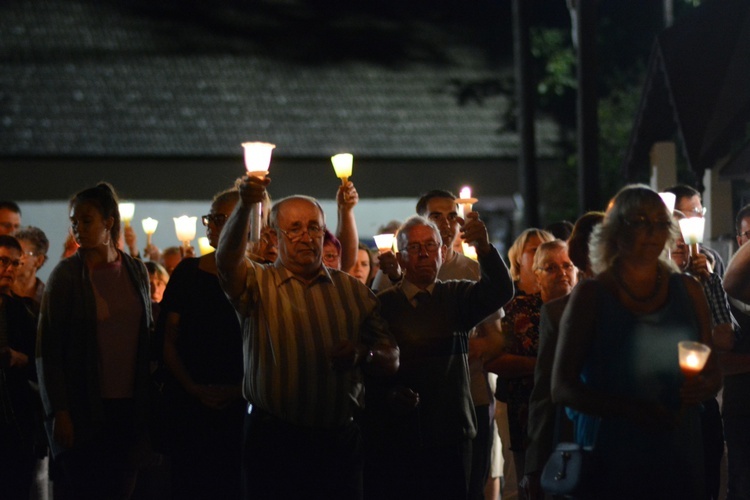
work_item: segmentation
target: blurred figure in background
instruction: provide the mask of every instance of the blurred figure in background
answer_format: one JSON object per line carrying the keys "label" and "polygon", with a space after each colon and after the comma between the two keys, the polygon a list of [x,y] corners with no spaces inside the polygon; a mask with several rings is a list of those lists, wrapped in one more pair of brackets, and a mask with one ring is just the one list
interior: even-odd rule
{"label": "blurred figure in background", "polygon": [[16,237],[22,247],[23,255],[20,266],[17,272],[13,290],[16,295],[29,299],[35,318],[37,318],[45,285],[37,276],[38,270],[43,266],[47,259],[47,254],[49,247],[49,242],[44,232],[36,227],[28,226],[22,228],[16,233]]}
{"label": "blurred figure in background", "polygon": [[360,242],[358,250],[357,259],[352,267],[348,270],[348,274],[353,276],[369,287],[371,283],[371,279],[373,264],[373,259],[371,250],[364,244]]}
{"label": "blurred figure in background", "polygon": [[174,270],[183,258],[183,254],[181,248],[176,246],[166,247],[162,253],[160,262],[167,272],[171,275]]}
{"label": "blurred figure in background", "polygon": [[34,358],[35,320],[19,298],[12,296],[11,290],[22,259],[22,250],[18,241],[10,235],[0,235],[0,498],[12,500],[28,500],[33,479],[35,464],[35,424],[38,420],[35,415],[38,408],[38,395],[32,389],[30,383],[35,380]]}
{"label": "blurred figure in background", "polygon": [[17,230],[21,228],[21,210],[17,203],[5,200],[7,201],[0,201],[0,235],[14,235]]}

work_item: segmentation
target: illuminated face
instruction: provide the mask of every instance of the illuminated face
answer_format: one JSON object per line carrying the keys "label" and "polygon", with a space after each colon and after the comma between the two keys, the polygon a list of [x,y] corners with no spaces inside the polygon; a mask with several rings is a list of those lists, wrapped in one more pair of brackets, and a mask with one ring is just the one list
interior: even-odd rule
{"label": "illuminated face", "polygon": [[206,235],[212,248],[217,248],[220,235],[225,224],[235,207],[237,200],[232,200],[212,205],[208,218],[208,223],[206,227]]}
{"label": "illuminated face", "polygon": [[160,274],[157,272],[149,275],[151,297],[152,302],[161,302],[165,290],[167,285],[167,282],[163,280]]}
{"label": "illuminated face", "polygon": [[449,198],[437,197],[428,200],[426,204],[427,218],[434,222],[439,229],[443,244],[451,249],[459,233],[460,225],[455,200]]}
{"label": "illuminated face", "polygon": [[[306,275],[316,271],[321,267],[325,223],[323,215],[315,204],[307,200],[301,199],[291,199],[284,202],[278,213],[277,219],[278,231],[279,255],[282,264],[292,272]],[[289,237],[289,231],[301,231],[299,238]],[[314,237],[309,234],[311,230],[315,233]]]}
{"label": "illuminated face", "polygon": [[353,267],[350,269],[348,274],[356,278],[364,284],[367,284],[371,272],[370,263],[370,259],[368,251],[360,248],[357,254],[357,259]]}
{"label": "illuminated face", "polygon": [[568,252],[561,247],[560,249],[548,251],[540,263],[539,267],[536,271],[537,282],[544,302],[558,298],[569,294],[577,282],[577,269],[568,256]]}
{"label": "illuminated face", "polygon": [[44,262],[45,258],[34,246],[32,243],[27,240],[18,240],[23,250],[23,254],[20,265],[17,272],[17,276],[21,282],[21,280],[26,281],[35,278],[36,272]]}
{"label": "illuminated face", "polygon": [[442,264],[445,248],[441,243],[439,236],[430,226],[416,225],[409,229],[406,248],[398,253],[398,259],[407,279],[412,283],[421,287],[425,287],[435,282],[437,275]]}
{"label": "illuminated face", "polygon": [[676,201],[675,209],[680,211],[687,217],[703,217],[705,214],[705,210],[701,202],[700,196],[696,195],[691,197],[683,197]]}

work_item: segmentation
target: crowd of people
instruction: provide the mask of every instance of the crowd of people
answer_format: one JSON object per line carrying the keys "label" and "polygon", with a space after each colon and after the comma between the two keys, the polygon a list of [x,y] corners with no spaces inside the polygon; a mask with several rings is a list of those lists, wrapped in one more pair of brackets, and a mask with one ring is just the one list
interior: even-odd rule
{"label": "crowd of people", "polygon": [[[497,251],[478,212],[461,213],[453,193],[435,188],[416,200],[415,215],[392,226],[397,249],[375,252],[359,238],[354,210],[360,197],[351,181],[338,187],[335,231],[315,198],[299,195],[271,201],[270,179],[246,176],[214,196],[202,221],[213,252],[197,257],[186,247],[139,249],[134,229],[121,222],[115,188],[105,182],[82,190],[69,199],[70,234],[62,258],[44,284],[36,275],[47,259],[50,244],[41,228],[22,225],[20,206],[0,201],[0,499],[231,499],[311,497],[337,499],[546,499],[541,474],[557,443],[571,441],[591,449],[594,457],[581,498],[750,499],[750,244],[750,204],[735,218],[739,251],[727,265],[709,246],[688,246],[679,233],[679,219],[705,216],[699,192],[682,184],[669,189],[677,199],[673,213],[655,191],[644,185],[625,185],[610,202],[605,212],[586,212],[576,221],[522,230],[504,257]],[[698,375],[681,372],[677,343],[699,341],[713,350]],[[255,241],[249,232],[252,210],[262,206],[260,237]],[[720,491],[725,446],[728,484]],[[475,248],[475,259],[462,254],[462,242]]]}

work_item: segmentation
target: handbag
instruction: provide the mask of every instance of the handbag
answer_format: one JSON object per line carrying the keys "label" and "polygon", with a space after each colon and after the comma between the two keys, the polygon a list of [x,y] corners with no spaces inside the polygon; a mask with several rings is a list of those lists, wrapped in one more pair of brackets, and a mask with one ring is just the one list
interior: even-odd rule
{"label": "handbag", "polygon": [[556,444],[542,471],[540,482],[542,489],[549,494],[556,496],[577,497],[584,496],[590,484],[592,472],[595,463],[593,457],[593,447],[586,447],[570,442],[559,442],[560,432],[564,409],[558,406],[555,419],[554,441]]}
{"label": "handbag", "polygon": [[541,485],[545,492],[553,495],[574,496],[582,495],[585,491],[588,483],[587,478],[590,473],[593,462],[593,449],[581,446],[576,443],[563,442],[557,444],[545,465],[540,479]]}

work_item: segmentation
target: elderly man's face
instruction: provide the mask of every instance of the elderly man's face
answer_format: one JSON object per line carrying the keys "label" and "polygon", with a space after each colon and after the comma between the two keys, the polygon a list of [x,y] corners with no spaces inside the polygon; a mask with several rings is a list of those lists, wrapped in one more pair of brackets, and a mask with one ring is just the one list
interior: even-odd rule
{"label": "elderly man's face", "polygon": [[[279,256],[282,264],[295,274],[309,274],[318,270],[322,262],[322,252],[325,226],[323,215],[315,204],[303,199],[292,199],[285,202],[279,209],[277,222],[278,230]],[[296,237],[290,234],[297,231],[302,232]]]}
{"label": "elderly man's face", "polygon": [[537,273],[537,280],[541,293],[543,302],[546,302],[569,294],[577,282],[577,269],[570,259],[566,250],[562,249],[547,251],[547,253],[541,260]]}
{"label": "elderly man's face", "polygon": [[408,233],[406,250],[398,252],[399,263],[405,271],[406,279],[418,286],[426,286],[432,283],[437,279],[437,275],[442,264],[445,247],[441,242],[438,234],[430,227],[421,225],[411,227]]}
{"label": "elderly man's face", "polygon": [[21,215],[6,208],[2,208],[0,211],[0,235],[13,235],[21,226]]}

